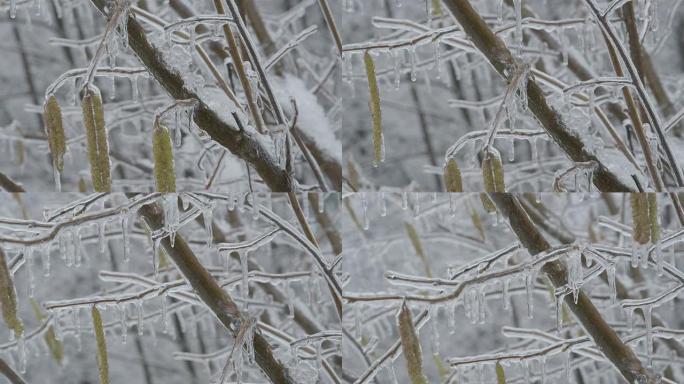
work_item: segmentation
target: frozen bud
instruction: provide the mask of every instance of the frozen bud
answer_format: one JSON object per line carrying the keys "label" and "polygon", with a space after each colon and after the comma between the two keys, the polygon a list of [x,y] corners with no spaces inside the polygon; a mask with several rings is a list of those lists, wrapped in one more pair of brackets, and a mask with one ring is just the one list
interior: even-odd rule
{"label": "frozen bud", "polygon": [[[50,351],[53,358],[57,363],[61,365],[64,355],[64,348],[62,343],[57,339],[56,334],[52,325],[51,325],[45,333],[43,337],[47,346]],[[36,319],[41,323],[45,320],[45,316],[42,312],[40,306],[35,299],[31,298],[30,300]]]}
{"label": "frozen bud", "polygon": [[446,188],[447,192],[463,192],[463,188],[462,184],[461,173],[457,163],[455,159],[451,158],[447,163],[444,169],[444,181]]}
{"label": "frozen bud", "polygon": [[43,115],[50,152],[52,156],[53,166],[61,172],[64,164],[63,159],[66,150],[65,135],[63,125],[61,109],[54,95],[50,95],[44,106],[44,111]]}
{"label": "frozen bud", "polygon": [[497,380],[497,384],[506,384],[505,372],[503,367],[500,362],[497,362],[495,367],[496,371]]}
{"label": "frozen bud", "polygon": [[422,371],[422,353],[420,344],[412,318],[411,312],[404,301],[403,303],[398,318],[402,351],[406,361],[407,372],[412,384],[427,384],[428,382]]}
{"label": "frozen bud", "polygon": [[380,99],[379,89],[375,69],[375,64],[371,54],[365,51],[364,59],[370,94],[370,109],[372,118],[373,128],[374,165],[376,165],[383,161],[384,161],[384,148]]}
{"label": "frozen bud", "polygon": [[92,311],[93,326],[95,334],[97,346],[97,358],[100,381],[101,384],[109,384],[109,371],[107,353],[106,340],[105,338],[102,320],[100,313],[96,306],[93,306]]}
{"label": "frozen bud", "polygon": [[83,121],[86,131],[88,155],[91,171],[91,176],[94,189],[97,192],[107,192],[111,191],[110,161],[109,157],[107,132],[105,127],[103,107],[100,92],[96,87],[90,86],[85,90],[85,94],[82,101],[83,117]]}
{"label": "frozen bud", "polygon": [[[482,162],[482,166],[484,186],[485,192],[505,192],[503,167],[500,154],[495,148],[491,148],[484,154],[484,158]],[[489,212],[493,212],[497,209],[486,194],[481,194],[481,198],[484,208]]]}
{"label": "frozen bud", "polygon": [[15,337],[20,338],[22,335],[24,330],[22,321],[18,318],[16,293],[12,278],[12,274],[6,260],[4,252],[1,248],[0,251],[0,307],[4,321],[8,328],[13,330]]}
{"label": "frozen bud", "polygon": [[658,216],[657,195],[656,193],[648,193],[647,195],[649,216],[650,234],[651,242],[655,244],[659,240],[660,232]]}
{"label": "frozen bud", "polygon": [[632,228],[633,232],[632,236],[635,241],[640,244],[647,244],[650,238],[650,227],[649,223],[650,219],[649,214],[649,207],[647,194],[643,193],[630,193],[630,202],[632,213]]}
{"label": "frozen bud", "polygon": [[161,192],[176,192],[176,185],[172,144],[169,132],[167,128],[160,124],[156,124],[153,133],[153,149],[154,171],[156,187],[156,191]]}

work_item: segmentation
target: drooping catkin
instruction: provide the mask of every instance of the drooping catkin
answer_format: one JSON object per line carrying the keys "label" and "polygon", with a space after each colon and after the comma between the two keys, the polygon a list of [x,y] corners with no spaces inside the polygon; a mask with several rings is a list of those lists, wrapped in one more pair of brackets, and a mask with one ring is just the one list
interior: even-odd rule
{"label": "drooping catkin", "polygon": [[503,367],[500,362],[496,362],[496,369],[497,383],[500,384],[506,384],[505,372]]}
{"label": "drooping catkin", "polygon": [[405,221],[405,229],[414,249],[416,253],[420,258],[425,268],[426,274],[428,277],[432,277],[432,275],[426,255],[424,251],[417,231],[413,225]]}
{"label": "drooping catkin", "polygon": [[[487,192],[505,192],[504,176],[503,167],[500,154],[495,148],[490,148],[484,155],[482,166],[484,186],[484,190]],[[481,194],[481,200],[486,211],[493,212],[497,209],[486,194]]]}
{"label": "drooping catkin", "polygon": [[382,128],[382,120],[380,98],[380,94],[376,74],[374,61],[369,52],[365,52],[364,59],[370,94],[370,102],[369,102],[373,126],[374,165],[377,165],[384,160],[384,140]]}
{"label": "drooping catkin", "polygon": [[650,232],[651,242],[655,244],[659,241],[660,232],[658,216],[657,195],[656,193],[649,193],[647,198],[648,202],[649,218]]}
{"label": "drooping catkin", "polygon": [[23,322],[18,318],[16,293],[12,278],[11,271],[6,261],[4,251],[0,248],[0,309],[2,312],[3,319],[8,328],[13,330],[16,338],[21,337],[23,333]]}
{"label": "drooping catkin", "polygon": [[54,168],[61,172],[63,171],[63,159],[66,149],[66,140],[63,125],[61,109],[54,94],[49,97],[45,102],[43,115],[46,132],[48,140],[49,149],[51,154]]}
{"label": "drooping catkin", "polygon": [[94,190],[97,192],[107,192],[111,191],[111,185],[110,164],[107,133],[104,120],[104,114],[100,92],[96,87],[90,86],[85,90],[85,94],[82,101],[83,117],[83,121],[86,132],[88,155],[91,171],[91,176]]}
{"label": "drooping catkin", "polygon": [[100,380],[100,384],[109,384],[109,371],[107,353],[106,340],[105,338],[102,320],[100,313],[96,306],[93,306],[92,313],[93,324],[97,346],[97,358]]}
{"label": "drooping catkin", "polygon": [[154,170],[156,189],[157,192],[176,192],[176,184],[172,143],[168,129],[164,126],[160,124],[155,124],[153,131],[153,148]]}
{"label": "drooping catkin", "polygon": [[645,244],[649,242],[651,234],[650,231],[650,224],[648,197],[645,193],[630,193],[630,202],[632,213],[632,218],[633,240],[640,244]]}
{"label": "drooping catkin", "polygon": [[455,159],[452,158],[448,160],[443,172],[444,174],[444,181],[446,188],[447,192],[463,192],[461,173],[457,163]]}
{"label": "drooping catkin", "polygon": [[400,338],[402,350],[406,362],[407,372],[412,384],[427,384],[428,382],[422,371],[422,352],[419,340],[417,336],[411,313],[405,302],[403,302],[398,318]]}
{"label": "drooping catkin", "polygon": [[[57,338],[52,324],[44,334],[44,339],[55,361],[59,364],[61,364],[64,356],[64,350],[63,345]],[[42,312],[39,305],[35,299],[31,298],[30,301],[35,315],[37,320],[42,323],[45,319],[45,316]]]}

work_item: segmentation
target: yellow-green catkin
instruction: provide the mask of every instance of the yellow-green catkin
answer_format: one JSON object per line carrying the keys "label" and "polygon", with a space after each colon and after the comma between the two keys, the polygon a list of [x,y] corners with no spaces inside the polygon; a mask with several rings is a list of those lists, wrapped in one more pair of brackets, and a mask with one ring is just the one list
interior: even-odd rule
{"label": "yellow-green catkin", "polygon": [[157,124],[153,130],[153,147],[154,171],[156,191],[161,192],[176,192],[176,184],[172,143],[168,129],[161,124]]}
{"label": "yellow-green catkin", "polygon": [[649,218],[650,232],[651,242],[655,244],[659,241],[660,232],[658,216],[657,193],[649,193],[647,198],[648,202]]}
{"label": "yellow-green catkin", "polygon": [[[503,167],[500,154],[497,149],[491,148],[484,154],[482,166],[484,186],[484,190],[488,192],[505,192],[504,176]],[[481,200],[486,211],[493,212],[497,209],[486,194],[481,194]]]}
{"label": "yellow-green catkin", "polygon": [[101,96],[97,88],[90,86],[85,90],[85,94],[82,101],[83,117],[83,121],[86,132],[88,155],[91,171],[91,176],[94,190],[97,192],[111,192],[111,185],[110,164],[107,133],[104,120],[104,114]]}
{"label": "yellow-green catkin", "polygon": [[472,223],[478,232],[482,241],[485,241],[485,232],[483,224],[477,211],[476,210],[471,208],[471,212],[470,214]]}
{"label": "yellow-green catkin", "polygon": [[640,244],[645,244],[649,242],[651,236],[650,227],[649,204],[647,194],[643,193],[630,193],[630,202],[632,213],[632,220],[633,240]]}
{"label": "yellow-green catkin", "polygon": [[446,189],[447,192],[463,192],[461,173],[457,163],[455,159],[451,158],[448,161],[445,167],[444,166],[443,176]]}
{"label": "yellow-green catkin", "polygon": [[22,321],[18,318],[16,293],[12,279],[11,271],[6,261],[4,251],[0,248],[0,309],[2,312],[3,319],[8,328],[13,330],[14,333],[17,338],[21,337],[24,329]]}
{"label": "yellow-green catkin", "polygon": [[414,249],[416,253],[420,258],[425,268],[426,274],[428,277],[432,277],[432,275],[426,255],[424,251],[417,231],[413,225],[405,221],[405,229]]}
{"label": "yellow-green catkin", "polygon": [[100,381],[101,384],[109,384],[109,371],[107,353],[106,340],[105,338],[102,320],[99,310],[93,305],[92,314],[93,324],[97,346],[97,358]]}
{"label": "yellow-green catkin", "polygon": [[506,384],[506,381],[504,369],[500,362],[496,362],[496,368],[497,384]]}
{"label": "yellow-green catkin", "polygon": [[422,352],[419,340],[417,336],[411,313],[405,302],[403,302],[398,318],[400,338],[403,355],[406,361],[407,372],[412,384],[427,384],[428,382],[422,371]]}
{"label": "yellow-green catkin", "polygon": [[46,132],[48,140],[49,149],[51,154],[54,168],[61,172],[63,171],[63,158],[66,151],[66,142],[61,110],[59,105],[55,96],[51,95],[45,102],[43,115]]}
{"label": "yellow-green catkin", "polygon": [[[44,339],[55,361],[60,364],[62,363],[64,355],[64,350],[63,345],[57,338],[53,326],[49,326],[48,330],[44,333]],[[37,320],[42,323],[45,319],[45,317],[41,310],[39,305],[35,299],[31,298],[30,301],[35,315]]]}
{"label": "yellow-green catkin", "polygon": [[380,94],[375,69],[375,64],[373,59],[369,52],[365,52],[364,59],[370,94],[370,102],[369,102],[373,126],[374,165],[377,166],[380,162],[384,161],[384,140],[382,128],[382,122]]}
{"label": "yellow-green catkin", "polygon": [[441,17],[442,15],[441,0],[432,0],[432,6],[433,14],[437,17]]}
{"label": "yellow-green catkin", "polygon": [[350,158],[347,163],[348,176],[348,180],[350,184],[354,191],[360,190],[361,184],[361,177],[358,171],[355,163]]}

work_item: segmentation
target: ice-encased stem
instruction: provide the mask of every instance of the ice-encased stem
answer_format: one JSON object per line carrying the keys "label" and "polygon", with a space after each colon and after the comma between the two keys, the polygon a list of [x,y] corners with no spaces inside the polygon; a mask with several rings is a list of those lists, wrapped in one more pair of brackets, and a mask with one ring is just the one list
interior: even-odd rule
{"label": "ice-encased stem", "polygon": [[[630,347],[624,343],[616,332],[604,319],[589,297],[580,290],[577,303],[569,297],[565,296],[565,302],[571,310],[578,321],[596,344],[598,348],[623,376],[629,383],[638,380],[646,384],[655,384],[657,380],[653,373],[647,370]],[[489,197],[496,205],[499,211],[508,219],[510,226],[523,246],[528,250],[531,255],[536,255],[551,249],[550,245],[536,227],[517,198],[511,194],[489,193]],[[557,260],[546,263],[541,270],[546,274],[556,288],[566,286],[568,282],[568,272],[566,266],[561,262]]]}
{"label": "ice-encased stem", "polygon": [[[233,337],[237,337],[242,324],[247,324],[248,318],[239,309],[229,294],[221,288],[211,275],[199,261],[189,245],[181,235],[177,235],[174,246],[171,246],[170,240],[167,236],[162,240],[161,245],[167,254],[203,303],[210,309],[219,321]],[[256,362],[264,373],[274,383],[293,384],[297,382],[290,374],[286,366],[276,358],[268,342],[257,329],[253,337],[253,345]],[[158,203],[153,203],[139,208],[138,213],[148,226],[151,232],[157,231],[164,228],[163,209]]]}

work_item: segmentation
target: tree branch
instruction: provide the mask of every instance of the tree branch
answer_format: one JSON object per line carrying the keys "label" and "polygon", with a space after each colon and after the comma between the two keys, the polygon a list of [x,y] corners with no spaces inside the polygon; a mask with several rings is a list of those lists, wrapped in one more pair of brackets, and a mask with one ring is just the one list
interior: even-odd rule
{"label": "tree branch", "polygon": [[[635,190],[635,186],[627,184],[608,168],[596,155],[588,149],[578,134],[570,130],[558,112],[549,105],[541,88],[534,79],[529,78],[527,85],[528,106],[542,126],[567,155],[575,162],[595,162],[599,165],[593,175],[593,182],[602,191],[623,192]],[[496,36],[483,19],[472,6],[468,0],[442,0],[474,44],[489,61],[500,75],[507,81],[513,77],[517,63],[511,52],[502,40]]]}
{"label": "tree branch", "polygon": [[[657,380],[653,373],[645,369],[640,361],[630,347],[623,343],[619,336],[603,318],[588,296],[580,290],[576,304],[572,295],[567,295],[564,299],[566,304],[571,310],[578,321],[592,338],[599,349],[630,383],[637,382],[647,384],[655,384]],[[495,193],[488,193],[489,197],[496,205],[498,209],[508,220],[511,228],[523,246],[534,256],[551,249],[550,245],[538,230],[517,198],[511,194]],[[542,270],[548,277],[556,288],[565,286],[568,282],[568,275],[566,265],[556,259],[543,265]]]}
{"label": "tree branch", "polygon": [[[173,261],[183,276],[188,282],[203,303],[208,307],[223,326],[236,338],[241,328],[248,320],[247,316],[240,311],[232,299],[217,283],[199,261],[185,240],[180,235],[176,235],[174,247],[171,243],[167,236],[161,241],[161,245],[167,254]],[[290,375],[286,366],[277,359],[266,339],[265,339],[258,330],[254,333],[253,345],[256,362],[272,383],[297,383]],[[152,231],[158,230],[164,227],[163,218],[163,209],[157,202],[144,206],[139,209],[138,213]]]}
{"label": "tree branch", "polygon": [[[295,188],[294,182],[284,170],[278,166],[276,161],[268,150],[258,138],[251,134],[233,127],[219,118],[216,112],[209,108],[199,96],[185,85],[180,74],[165,62],[160,51],[149,42],[142,27],[133,16],[129,15],[127,19],[127,26],[129,45],[146,68],[174,99],[194,99],[200,101],[194,110],[193,120],[199,127],[210,135],[212,139],[229,150],[233,154],[253,165],[266,184],[274,191],[281,192],[289,191]],[[101,13],[107,17],[104,0],[91,0]]]}

